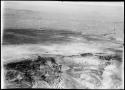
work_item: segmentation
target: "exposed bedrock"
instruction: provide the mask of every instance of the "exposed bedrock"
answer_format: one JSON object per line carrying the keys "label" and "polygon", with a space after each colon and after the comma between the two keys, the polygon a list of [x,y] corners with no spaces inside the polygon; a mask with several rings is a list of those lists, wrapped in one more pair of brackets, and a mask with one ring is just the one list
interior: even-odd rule
{"label": "exposed bedrock", "polygon": [[[52,57],[47,56],[45,57],[41,56],[37,56],[37,58],[33,59],[27,59],[16,62],[12,62],[4,64],[5,72],[5,76],[6,88],[61,88],[80,89],[78,88],[85,89],[94,89],[101,88],[102,82],[104,82],[105,77],[104,72],[106,72],[105,69],[106,67],[111,65],[112,67],[113,61],[111,60],[117,61],[121,63],[123,58],[118,55],[96,55],[89,53],[84,53],[80,55],[64,56],[50,56]],[[120,82],[121,79],[120,78],[118,82]],[[115,75],[116,77],[118,76],[116,75]]]}

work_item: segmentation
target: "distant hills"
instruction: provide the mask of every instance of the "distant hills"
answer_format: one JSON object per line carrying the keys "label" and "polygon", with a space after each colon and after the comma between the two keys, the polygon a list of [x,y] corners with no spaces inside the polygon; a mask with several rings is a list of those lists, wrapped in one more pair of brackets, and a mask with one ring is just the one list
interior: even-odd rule
{"label": "distant hills", "polygon": [[[93,7],[92,9],[92,5],[89,9],[87,6],[79,7],[74,7],[75,10],[72,10],[72,8],[62,8],[64,7],[57,8],[57,10],[53,7],[49,7],[45,6],[47,7],[41,7],[41,10],[39,7],[39,10],[21,9],[11,8],[8,7],[4,8],[4,12],[3,16],[4,20],[4,28],[10,29],[9,28],[27,29],[31,28],[34,29],[45,28],[58,29],[58,30],[62,29],[74,31],[80,31],[84,33],[93,33],[97,34],[104,33],[111,33],[113,30],[113,22],[121,22],[125,21],[123,19],[122,12],[120,8],[106,7]],[[118,35],[119,36],[121,37],[123,33],[123,23],[121,23],[116,26],[116,27]],[[106,10],[109,9],[108,11]]]}
{"label": "distant hills", "polygon": [[52,43],[53,41],[53,43],[64,42],[69,42],[71,39],[67,37],[72,36],[77,36],[81,34],[79,33],[70,31],[58,30],[60,31],[56,30],[41,30],[25,29],[6,29],[5,31],[4,29],[3,40],[3,44],[37,44],[42,43],[42,44],[50,42]]}
{"label": "distant hills", "polygon": [[3,33],[3,42],[2,42],[4,45],[9,44],[41,44],[56,43],[68,43],[76,40],[77,41],[83,42],[86,43],[93,41],[94,42],[112,42],[117,43],[117,42],[114,37],[114,40],[109,38],[107,38],[104,36],[100,34],[101,35],[97,34],[83,34],[80,32],[71,31],[65,30],[60,30],[44,29],[40,30],[34,29],[5,29]]}
{"label": "distant hills", "polygon": [[[15,8],[6,7],[5,6],[3,15],[4,21],[4,33],[3,38],[4,36],[3,43],[4,44],[17,44],[30,43],[34,44],[38,43],[42,43],[55,42],[53,43],[62,42],[68,42],[73,40],[73,38],[68,38],[73,35],[74,39],[77,38],[81,37],[81,35],[81,33],[85,35],[83,37],[88,41],[105,41],[103,37],[103,34],[115,33],[113,31],[113,22],[116,21],[124,21],[122,15],[122,11],[118,11],[121,10],[123,9],[121,9],[116,7],[99,7],[101,8],[94,6],[94,9],[92,5],[89,9],[88,6],[72,7],[74,10],[71,9],[71,7],[67,8],[61,7],[57,8],[57,10],[53,7],[43,6],[37,10],[33,9],[24,9],[26,8],[21,9]],[[123,33],[123,24],[121,23],[116,26],[116,37],[119,36],[117,37],[123,38],[124,34]],[[111,37],[112,40],[116,40],[115,39]],[[106,11],[109,8],[110,10]]]}

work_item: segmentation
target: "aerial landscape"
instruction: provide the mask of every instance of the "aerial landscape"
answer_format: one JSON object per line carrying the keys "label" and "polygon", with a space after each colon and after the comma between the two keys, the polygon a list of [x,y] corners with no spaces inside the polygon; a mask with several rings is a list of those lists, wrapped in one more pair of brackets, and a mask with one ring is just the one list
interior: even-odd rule
{"label": "aerial landscape", "polygon": [[42,1],[2,1],[2,27],[3,27],[1,31],[2,35],[1,52],[1,62],[2,79],[1,84],[2,88],[10,89],[15,88],[30,88],[53,89],[124,89],[124,2],[80,2]]}

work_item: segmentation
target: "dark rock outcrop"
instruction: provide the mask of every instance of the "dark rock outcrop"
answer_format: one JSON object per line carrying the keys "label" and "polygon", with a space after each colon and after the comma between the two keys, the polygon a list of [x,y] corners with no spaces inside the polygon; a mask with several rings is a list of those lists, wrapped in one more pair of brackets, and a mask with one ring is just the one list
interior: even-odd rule
{"label": "dark rock outcrop", "polygon": [[37,82],[38,80],[42,80],[47,82],[47,83],[51,82],[57,78],[62,73],[61,69],[61,65],[58,65],[53,57],[44,57],[38,56],[38,58],[37,59],[33,61],[34,60],[24,60],[17,62],[12,62],[5,65],[4,64],[5,69],[7,72],[5,74],[6,77],[5,77],[8,82],[11,83],[15,83],[16,81],[16,84],[19,83],[21,84],[25,82],[26,84],[26,82],[30,84],[31,88],[33,85],[33,83]]}

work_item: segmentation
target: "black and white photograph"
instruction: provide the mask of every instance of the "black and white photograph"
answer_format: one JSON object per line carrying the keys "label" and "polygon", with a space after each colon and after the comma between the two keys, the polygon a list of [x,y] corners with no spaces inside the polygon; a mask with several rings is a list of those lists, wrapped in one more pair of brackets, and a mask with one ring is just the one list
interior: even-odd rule
{"label": "black and white photograph", "polygon": [[22,89],[26,88],[43,89],[110,89],[124,89],[124,2],[120,1],[107,2],[91,1],[47,1],[1,1],[1,64],[1,89]]}

